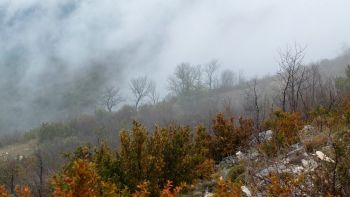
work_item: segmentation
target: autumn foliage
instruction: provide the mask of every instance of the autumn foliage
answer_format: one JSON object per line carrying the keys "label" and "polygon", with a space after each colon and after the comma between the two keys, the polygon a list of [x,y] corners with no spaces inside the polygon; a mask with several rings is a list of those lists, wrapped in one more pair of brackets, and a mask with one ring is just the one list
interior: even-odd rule
{"label": "autumn foliage", "polygon": [[176,196],[186,184],[192,184],[195,180],[202,179],[209,179],[214,172],[214,161],[233,153],[240,148],[248,146],[253,125],[250,120],[240,119],[235,123],[233,119],[225,119],[224,114],[219,114],[214,121],[213,131],[215,135],[210,135],[203,126],[199,126],[193,131],[190,127],[176,126],[172,126],[165,128],[157,127],[154,131],[150,132],[138,122],[134,121],[131,131],[124,130],[120,132],[120,148],[115,153],[105,144],[93,151],[87,147],[79,148],[71,158],[71,162],[66,167],[63,172],[53,177],[52,181],[53,193],[54,196],[84,196],[88,194],[101,195],[107,196],[132,194],[135,196]]}
{"label": "autumn foliage", "polygon": [[194,135],[189,127],[179,127],[157,128],[151,133],[139,123],[134,121],[131,131],[124,130],[120,134],[120,148],[115,153],[105,144],[93,151],[87,147],[80,148],[71,159],[71,161],[66,167],[62,173],[53,177],[52,184],[54,191],[54,196],[86,196],[87,194],[97,196],[108,196],[134,194],[134,196],[175,196],[180,190],[180,186],[186,183],[191,183],[195,180],[208,178],[213,172],[214,162],[207,157],[208,149],[205,147],[207,139],[203,127],[198,127]]}
{"label": "autumn foliage", "polygon": [[271,114],[270,118],[265,122],[265,127],[272,130],[273,134],[272,139],[265,141],[260,145],[260,149],[268,156],[274,156],[279,153],[283,152],[283,150],[291,145],[296,143],[300,141],[298,132],[302,129],[303,125],[303,121],[299,113],[295,112],[286,112],[278,110]]}
{"label": "autumn foliage", "polygon": [[299,187],[304,178],[303,176],[295,176],[291,174],[285,173],[283,174],[272,174],[270,177],[270,184],[268,187],[268,192],[267,196],[270,197],[281,197],[298,196],[302,194],[298,193],[297,192]]}
{"label": "autumn foliage", "polygon": [[219,113],[216,117],[213,122],[213,131],[214,135],[212,136],[210,149],[211,151],[211,155],[214,159],[218,161],[227,156],[235,154],[238,149],[243,148],[248,146],[251,139],[251,134],[254,129],[253,120],[240,118],[237,123],[233,118],[226,119],[223,113]]}
{"label": "autumn foliage", "polygon": [[213,196],[218,197],[239,197],[243,196],[241,190],[241,184],[232,182],[229,180],[225,180],[220,177],[220,178],[217,182],[217,184],[215,192]]}
{"label": "autumn foliage", "polygon": [[83,158],[81,158],[74,160],[67,166],[62,174],[55,175],[52,179],[53,196],[59,197],[63,196],[70,197],[77,196],[75,197],[92,196],[115,196],[117,192],[116,187],[113,183],[105,182],[101,179],[100,175],[97,173],[96,164],[88,160],[88,147],[82,148]]}
{"label": "autumn foliage", "polygon": [[[15,190],[16,196],[21,197],[31,197],[32,195],[30,187],[26,185],[22,186],[18,185],[15,188]],[[10,197],[12,196],[6,189],[4,185],[0,185],[0,197]]]}
{"label": "autumn foliage", "polygon": [[279,135],[281,135],[285,138],[285,142],[289,145],[293,144],[299,141],[298,134],[298,132],[302,129],[303,125],[303,122],[301,117],[299,113],[295,112],[285,112],[278,110],[273,113],[272,114],[270,119],[266,121],[266,126],[271,129],[276,133]]}

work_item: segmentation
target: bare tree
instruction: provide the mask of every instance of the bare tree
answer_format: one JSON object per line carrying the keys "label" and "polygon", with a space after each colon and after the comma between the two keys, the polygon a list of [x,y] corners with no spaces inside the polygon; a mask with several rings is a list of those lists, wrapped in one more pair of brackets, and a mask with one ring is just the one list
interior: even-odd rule
{"label": "bare tree", "polygon": [[296,111],[298,104],[299,95],[298,94],[302,83],[305,79],[305,68],[302,64],[305,56],[305,47],[301,47],[295,44],[293,48],[288,46],[285,51],[279,53],[280,60],[279,61],[279,66],[280,70],[278,74],[280,78],[282,87],[282,107],[283,111],[286,111],[287,103],[288,101],[290,107],[292,111]]}
{"label": "bare tree", "polygon": [[206,75],[207,80],[206,82],[209,88],[209,89],[213,89],[217,80],[216,76],[216,72],[217,72],[219,67],[218,60],[212,60],[211,62],[206,65],[205,66],[204,71]]}
{"label": "bare tree", "polygon": [[39,181],[37,188],[38,195],[39,197],[43,196],[44,180],[44,170],[43,170],[44,168],[42,155],[40,150],[37,150],[35,153],[36,159],[37,157],[37,162],[38,168],[37,170]]}
{"label": "bare tree", "polygon": [[201,88],[202,86],[201,73],[201,69],[200,65],[196,66],[191,66],[190,64],[186,63],[182,63],[177,66],[175,70],[174,75],[169,77],[169,90],[173,93],[177,95],[182,95],[190,93]]}
{"label": "bare tree", "polygon": [[194,90],[199,90],[203,88],[202,73],[202,69],[201,65],[195,65],[197,66],[192,66],[193,73],[194,85]]}
{"label": "bare tree", "polygon": [[231,96],[225,96],[222,101],[222,104],[225,114],[229,116],[233,116],[234,112],[233,114],[234,111],[233,106],[233,101]]}
{"label": "bare tree", "polygon": [[254,78],[251,83],[248,84],[248,91],[247,89],[245,100],[246,104],[245,109],[253,114],[254,120],[256,126],[256,130],[259,131],[260,131],[261,114],[262,108],[261,99],[261,94],[258,92],[257,87],[257,80],[258,79]]}
{"label": "bare tree", "polygon": [[143,76],[145,77],[139,77],[131,80],[131,85],[130,87],[133,94],[135,98],[135,106],[136,110],[137,110],[141,101],[149,94],[150,88],[150,82],[147,77],[148,76]]}
{"label": "bare tree", "polygon": [[224,70],[221,74],[221,87],[224,88],[231,88],[236,84],[237,80],[236,74],[231,70],[229,69]]}
{"label": "bare tree", "polygon": [[151,101],[153,104],[157,104],[159,101],[159,95],[156,90],[156,85],[152,80],[149,84],[149,92],[148,96]]}
{"label": "bare tree", "polygon": [[339,102],[340,102],[341,98],[338,91],[337,90],[335,83],[335,79],[333,78],[328,78],[325,82],[324,87],[322,88],[324,92],[323,94],[324,96],[324,106],[328,107],[327,108],[327,110],[331,110],[335,107],[336,107]]}
{"label": "bare tree", "polygon": [[299,80],[298,85],[298,95],[302,104],[302,110],[307,117],[309,110],[322,100],[320,93],[321,93],[322,89],[322,78],[317,65],[312,65],[309,67],[305,67],[301,79],[303,80]]}
{"label": "bare tree", "polygon": [[102,103],[106,108],[109,112],[112,112],[113,107],[117,106],[119,104],[124,101],[123,97],[121,95],[120,90],[119,88],[107,87],[107,89],[106,87],[102,96]]}

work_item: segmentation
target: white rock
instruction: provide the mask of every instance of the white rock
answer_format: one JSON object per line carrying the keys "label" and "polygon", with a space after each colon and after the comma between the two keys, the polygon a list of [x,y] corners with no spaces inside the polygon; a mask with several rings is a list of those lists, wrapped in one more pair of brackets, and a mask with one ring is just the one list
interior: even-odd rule
{"label": "white rock", "polygon": [[243,186],[241,186],[241,188],[242,192],[246,194],[246,196],[251,197],[252,196],[251,191],[247,188],[249,187]]}
{"label": "white rock", "polygon": [[271,130],[266,130],[268,131],[260,132],[259,134],[259,138],[262,140],[268,140],[272,139],[273,133],[273,131]]}
{"label": "white rock", "polygon": [[316,151],[316,154],[318,158],[324,161],[331,162],[331,163],[335,163],[335,161],[330,158],[324,154],[324,153],[320,151]]}
{"label": "white rock", "polygon": [[290,159],[288,158],[284,158],[286,159],[283,159],[282,163],[283,161],[283,164],[289,164],[290,163]]}
{"label": "white rock", "polygon": [[293,166],[292,172],[296,174],[299,174],[303,172],[304,170],[305,169],[301,166],[295,166],[294,168]]}
{"label": "white rock", "polygon": [[304,130],[311,130],[315,128],[311,125],[305,125],[303,129]]}
{"label": "white rock", "polygon": [[236,157],[240,160],[244,159],[245,156],[243,152],[239,151],[237,152],[236,153]]}
{"label": "white rock", "polygon": [[249,157],[250,159],[255,158],[259,156],[259,152],[258,151],[254,151],[250,153]]}
{"label": "white rock", "polygon": [[306,160],[307,159],[303,159],[301,160],[303,167],[304,167],[306,171],[314,171],[318,166],[317,162],[312,159]]}
{"label": "white rock", "polygon": [[215,195],[213,193],[209,192],[207,191],[209,190],[206,190],[204,196],[205,197],[213,197]]}

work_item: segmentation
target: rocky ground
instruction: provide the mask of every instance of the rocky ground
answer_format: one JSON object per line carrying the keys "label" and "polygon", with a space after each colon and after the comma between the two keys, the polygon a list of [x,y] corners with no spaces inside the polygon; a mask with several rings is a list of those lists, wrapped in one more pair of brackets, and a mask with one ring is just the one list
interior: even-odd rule
{"label": "rocky ground", "polygon": [[[196,185],[196,188],[192,194],[194,196],[205,196],[207,197],[212,196],[212,191],[218,179],[222,178],[226,180],[232,176],[232,169],[236,166],[243,163],[247,169],[249,167],[249,174],[245,173],[242,178],[247,180],[247,179],[256,181],[260,185],[266,184],[263,180],[273,173],[291,173],[297,175],[304,173],[312,172],[319,166],[320,162],[335,162],[330,158],[328,157],[330,146],[327,144],[314,151],[309,151],[306,145],[308,142],[316,137],[322,136],[323,137],[327,135],[318,131],[318,129],[307,124],[299,133],[301,142],[290,146],[289,151],[285,154],[269,158],[263,155],[253,146],[251,149],[243,151],[239,151],[234,155],[228,156],[215,166],[217,171],[213,178],[214,180],[201,182]],[[248,186],[242,185],[241,190],[246,196],[264,196],[264,194],[260,193],[253,195]],[[269,131],[261,132],[260,137],[264,140],[270,140],[274,132],[270,130]]]}

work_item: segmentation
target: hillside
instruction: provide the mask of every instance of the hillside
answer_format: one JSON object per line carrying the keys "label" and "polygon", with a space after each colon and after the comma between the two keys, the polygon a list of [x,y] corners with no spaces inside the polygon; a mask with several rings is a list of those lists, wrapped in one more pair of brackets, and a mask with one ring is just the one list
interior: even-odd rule
{"label": "hillside", "polygon": [[342,54],[337,57],[333,59],[328,59],[322,60],[318,63],[320,67],[320,71],[325,75],[332,77],[339,76],[344,76],[344,71],[346,68],[350,63],[350,50],[345,50]]}
{"label": "hillside", "polygon": [[[98,110],[92,115],[82,115],[67,121],[46,123],[19,136],[12,144],[2,147],[1,152],[8,158],[2,160],[0,168],[1,175],[0,180],[10,192],[17,185],[23,185],[22,189],[35,195],[48,195],[52,193],[58,196],[65,196],[72,192],[84,196],[88,193],[99,191],[105,195],[109,193],[119,196],[128,196],[132,194],[139,196],[146,195],[157,196],[161,194],[167,196],[176,195],[199,196],[208,195],[221,196],[225,193],[230,193],[234,196],[263,196],[283,193],[287,196],[337,194],[344,195],[349,194],[347,189],[342,189],[337,186],[346,184],[348,174],[342,169],[348,169],[348,149],[349,105],[350,75],[333,79],[321,74],[322,64],[318,67],[305,67],[290,61],[286,68],[295,68],[293,72],[294,81],[286,83],[283,77],[288,71],[273,76],[228,84],[221,78],[221,85],[211,88],[204,86],[204,82],[193,80],[193,85],[181,86],[182,82],[175,71],[173,78],[179,88],[172,95],[161,101],[133,106],[126,105],[115,111]],[[178,66],[188,72],[190,76],[195,76],[196,67],[189,64]],[[333,60],[339,63],[344,57]],[[71,180],[81,180],[82,177],[89,177],[79,182]],[[326,178],[328,182],[324,183],[319,181]],[[350,73],[348,67],[345,73]]]}

